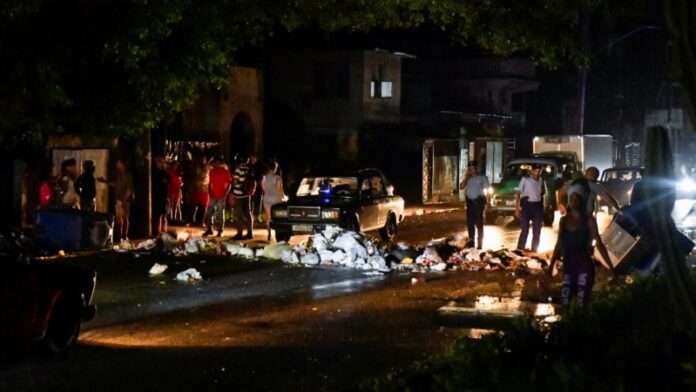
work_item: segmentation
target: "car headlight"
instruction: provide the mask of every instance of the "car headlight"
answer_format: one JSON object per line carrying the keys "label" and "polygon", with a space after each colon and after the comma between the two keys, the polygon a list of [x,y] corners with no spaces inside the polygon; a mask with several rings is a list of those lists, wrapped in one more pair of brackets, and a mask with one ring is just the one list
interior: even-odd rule
{"label": "car headlight", "polygon": [[689,192],[694,191],[696,190],[696,184],[691,178],[687,177],[680,180],[677,184],[677,189],[681,191],[685,191]]}
{"label": "car headlight", "polygon": [[321,210],[321,216],[323,220],[329,220],[338,219],[340,214],[340,211],[336,209],[329,209],[325,210]]}
{"label": "car headlight", "polygon": [[275,209],[277,210],[273,210],[272,213],[273,218],[287,218],[288,216],[288,210],[286,209]]}

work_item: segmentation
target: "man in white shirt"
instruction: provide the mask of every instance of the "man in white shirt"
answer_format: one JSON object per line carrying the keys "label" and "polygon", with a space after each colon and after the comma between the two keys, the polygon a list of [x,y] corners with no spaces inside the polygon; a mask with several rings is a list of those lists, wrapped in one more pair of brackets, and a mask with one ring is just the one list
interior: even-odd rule
{"label": "man in white shirt", "polygon": [[[484,211],[489,208],[490,204],[487,191],[490,186],[489,182],[486,176],[479,173],[476,161],[471,161],[468,166],[467,173],[465,177],[459,185],[460,189],[466,189],[467,227],[469,239],[467,243],[467,247],[473,247],[475,238],[477,239],[476,246],[478,249],[482,249],[483,243],[483,233]],[[474,237],[477,229],[478,237]]]}
{"label": "man in white shirt", "polygon": [[521,179],[515,197],[515,217],[519,218],[521,230],[517,245],[517,249],[525,249],[529,231],[529,222],[532,221],[532,245],[531,250],[536,252],[539,246],[541,229],[543,222],[543,214],[544,210],[543,205],[544,183],[540,176],[541,172],[541,165],[536,164],[532,166],[531,175]]}
{"label": "man in white shirt", "polygon": [[580,191],[580,188],[589,188],[584,190],[588,195],[586,202],[586,207],[585,211],[589,217],[593,217],[594,215],[595,202],[598,196],[604,200],[605,202],[618,211],[620,207],[617,201],[602,185],[597,182],[599,175],[599,170],[595,167],[590,167],[585,171],[584,180],[576,180],[566,189],[561,189],[559,192],[559,198],[562,202],[559,206],[562,215],[566,213],[566,207],[563,202],[573,193]]}

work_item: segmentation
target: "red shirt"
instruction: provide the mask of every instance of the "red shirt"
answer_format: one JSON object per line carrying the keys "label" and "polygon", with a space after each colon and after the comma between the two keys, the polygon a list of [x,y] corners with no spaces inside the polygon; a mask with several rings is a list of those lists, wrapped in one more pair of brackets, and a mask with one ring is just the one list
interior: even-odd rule
{"label": "red shirt", "polygon": [[223,167],[214,167],[209,174],[210,179],[209,188],[209,192],[211,197],[216,199],[220,199],[224,198],[227,194],[229,190],[232,183],[232,179],[231,175],[229,171]]}

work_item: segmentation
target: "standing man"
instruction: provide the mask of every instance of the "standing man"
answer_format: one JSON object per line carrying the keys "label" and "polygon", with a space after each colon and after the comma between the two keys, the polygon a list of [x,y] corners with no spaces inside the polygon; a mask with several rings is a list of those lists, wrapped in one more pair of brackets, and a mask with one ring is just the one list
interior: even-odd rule
{"label": "standing man", "polygon": [[[232,238],[236,240],[245,239],[253,239],[253,218],[251,212],[251,195],[253,195],[255,188],[255,184],[250,172],[246,159],[238,153],[235,157],[235,168],[233,182],[233,195],[235,199],[234,208],[236,218],[237,234]],[[247,234],[243,236],[242,233],[245,226],[247,230]]]}
{"label": "standing man", "polygon": [[75,188],[80,197],[80,206],[82,210],[92,211],[92,212],[96,211],[96,181],[94,177],[95,169],[95,164],[93,160],[85,160],[82,165],[83,171],[75,183]]}
{"label": "standing man", "polygon": [[478,166],[476,161],[470,161],[468,165],[467,173],[465,177],[459,185],[460,189],[465,189],[466,197],[467,219],[467,227],[469,239],[466,246],[469,247],[474,247],[475,231],[478,230],[478,235],[476,245],[477,249],[482,249],[483,241],[484,211],[490,207],[490,201],[488,195],[488,189],[490,185],[487,177],[478,172]]}
{"label": "standing man", "polygon": [[[617,201],[602,185],[597,182],[599,175],[599,170],[595,167],[589,167],[585,172],[584,179],[579,179],[572,182],[572,183],[565,191],[569,199],[571,193],[578,191],[579,187],[588,188],[584,191],[588,196],[586,202],[586,206],[585,210],[587,215],[594,218],[595,203],[598,196],[604,200],[605,202],[618,211],[620,207]],[[562,204],[558,207],[562,214],[565,214],[566,210],[566,206]],[[561,194],[561,198],[565,199],[566,194]]]}
{"label": "standing man", "polygon": [[114,181],[108,181],[101,177],[97,180],[106,183],[114,188],[114,195],[116,199],[115,204],[115,217],[118,228],[117,232],[120,240],[128,240],[129,222],[130,209],[131,204],[134,199],[133,182],[130,174],[126,169],[126,163],[120,158],[116,163],[116,172]]}
{"label": "standing man", "polygon": [[202,236],[212,235],[213,218],[215,218],[217,229],[217,236],[222,237],[224,226],[224,214],[226,201],[226,197],[230,189],[232,182],[232,178],[228,169],[223,166],[223,161],[222,157],[215,157],[212,162],[212,168],[209,174],[209,191],[210,199],[208,209],[206,212],[207,229]]}
{"label": "standing man", "polygon": [[164,156],[159,155],[155,157],[155,166],[152,173],[152,213],[156,228],[156,235],[167,231],[167,200],[170,178],[169,174],[166,170],[166,162]]}
{"label": "standing man", "polygon": [[254,185],[254,190],[251,196],[252,217],[259,220],[261,208],[262,192],[261,181],[265,172],[264,164],[260,163],[256,155],[252,153],[249,157],[249,164],[248,164],[252,181]]}
{"label": "standing man", "polygon": [[527,241],[529,229],[529,222],[532,221],[532,245],[531,250],[537,253],[540,240],[541,229],[543,222],[543,215],[544,209],[543,205],[544,183],[540,176],[541,172],[541,165],[534,164],[531,171],[531,175],[522,177],[515,195],[515,217],[520,219],[521,232],[517,245],[517,249],[525,249]]}

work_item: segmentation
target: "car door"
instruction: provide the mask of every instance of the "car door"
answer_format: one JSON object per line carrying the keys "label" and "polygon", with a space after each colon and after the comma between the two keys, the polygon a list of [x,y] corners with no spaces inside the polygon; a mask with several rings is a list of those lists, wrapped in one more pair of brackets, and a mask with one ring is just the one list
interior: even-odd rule
{"label": "car door", "polygon": [[3,260],[3,271],[0,275],[0,336],[18,338],[29,337],[33,334],[37,308],[37,296],[39,292],[38,282],[33,273],[31,266],[24,263],[15,261]]}
{"label": "car door", "polygon": [[372,187],[372,180],[369,176],[362,179],[360,184],[360,220],[361,230],[364,231],[371,230],[377,227],[379,216],[379,198],[377,198]]}
{"label": "car door", "polygon": [[383,177],[378,175],[376,175],[371,177],[371,187],[378,206],[378,216],[375,225],[379,228],[383,227],[386,223],[390,207],[391,199],[386,191],[386,184]]}

